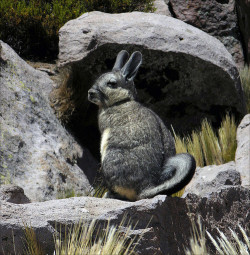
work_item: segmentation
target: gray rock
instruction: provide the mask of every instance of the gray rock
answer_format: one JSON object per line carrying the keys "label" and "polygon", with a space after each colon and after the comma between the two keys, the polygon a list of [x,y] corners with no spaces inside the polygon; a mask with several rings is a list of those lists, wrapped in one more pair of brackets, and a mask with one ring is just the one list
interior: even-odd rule
{"label": "gray rock", "polygon": [[24,190],[20,187],[15,185],[7,184],[9,185],[4,185],[0,186],[0,202],[3,201],[4,201],[17,204],[23,204],[30,203],[30,199],[24,194]]}
{"label": "gray rock", "polygon": [[245,53],[245,59],[249,66],[250,62],[250,1],[248,0],[238,0],[236,1],[235,2],[237,11],[239,27],[241,32],[241,36],[243,37],[242,43],[243,41],[243,46]]}
{"label": "gray rock", "polygon": [[180,0],[169,0],[169,3],[172,16],[179,19],[204,31],[215,37],[221,41],[232,55],[239,68],[244,66],[244,55],[239,31],[237,15],[235,11],[235,0],[196,0],[192,1]]}
{"label": "gray rock", "polygon": [[247,114],[242,120],[237,130],[237,148],[235,157],[236,165],[236,170],[240,173],[242,181],[242,186],[249,188],[250,188],[250,114]]}
{"label": "gray rock", "polygon": [[110,220],[111,225],[119,225],[125,214],[134,226],[136,222],[138,222],[134,229],[130,234],[132,236],[140,236],[144,233],[143,237],[140,241],[136,249],[136,253],[145,255],[158,254],[184,254],[183,248],[188,246],[189,242],[191,226],[189,215],[201,215],[204,225],[208,231],[214,233],[217,227],[225,232],[230,226],[234,231],[237,227],[237,224],[241,224],[249,234],[249,205],[250,190],[240,187],[235,187],[222,190],[220,193],[213,193],[210,198],[202,198],[190,193],[185,199],[168,197],[161,195],[151,199],[142,200],[134,202],[127,202],[111,199],[105,199],[86,197],[74,198],[19,205],[3,202],[0,214],[0,249],[5,251],[6,254],[13,254],[12,236],[14,233],[16,250],[22,251],[24,232],[23,234],[24,223],[27,223],[35,231],[38,241],[44,249],[45,253],[52,254],[54,249],[53,240],[53,233],[57,232],[60,226],[71,226],[72,223],[77,223],[81,221],[89,222],[93,219],[97,219],[101,227],[106,225],[108,220]]}
{"label": "gray rock", "polygon": [[154,12],[154,13],[164,15],[170,16],[171,18],[171,12],[169,10],[168,3],[169,5],[169,0],[155,0],[154,2],[154,6],[156,9]]}
{"label": "gray rock", "polygon": [[[0,169],[1,178],[3,182],[11,182],[23,188],[27,196],[33,201],[41,201],[56,198],[60,192],[65,190],[74,189],[75,193],[86,194],[90,188],[90,184],[83,171],[88,169],[88,164],[83,165],[83,170],[78,167],[77,160],[86,156],[86,152],[62,126],[54,114],[49,102],[48,96],[54,85],[46,73],[36,70],[30,66],[24,61],[6,44],[0,41],[0,134],[0,156],[1,160]],[[88,163],[96,162],[93,158],[88,157]]]}
{"label": "gray rock", "polygon": [[[97,126],[97,109],[87,101],[87,92],[97,77],[104,72],[112,68],[117,53],[122,49],[126,49],[131,53],[135,50],[140,50],[143,55],[143,62],[135,82],[137,88],[139,101],[155,111],[165,122],[171,123],[176,131],[183,132],[190,131],[200,126],[201,120],[206,118],[219,124],[222,116],[230,109],[237,116],[242,116],[245,112],[245,104],[242,94],[242,89],[239,78],[239,74],[230,54],[220,41],[204,32],[179,20],[162,15],[136,12],[119,14],[110,14],[98,12],[90,12],[66,23],[59,31],[59,66],[70,66],[72,70],[72,83],[69,88],[72,94],[72,114],[69,121],[76,135],[80,138],[84,133],[88,133],[89,141],[86,135],[83,139],[90,147],[95,143],[94,139],[99,136]],[[59,93],[57,101],[69,105],[68,100]]]}
{"label": "gray rock", "polygon": [[230,162],[222,165],[215,165],[207,166],[202,168],[198,167],[193,178],[190,183],[186,186],[184,195],[182,196],[185,197],[189,193],[195,194],[202,197],[206,197],[210,196],[214,192],[218,192],[223,189],[227,187],[233,185],[233,186],[242,184],[241,183],[240,173],[236,171],[235,161]]}

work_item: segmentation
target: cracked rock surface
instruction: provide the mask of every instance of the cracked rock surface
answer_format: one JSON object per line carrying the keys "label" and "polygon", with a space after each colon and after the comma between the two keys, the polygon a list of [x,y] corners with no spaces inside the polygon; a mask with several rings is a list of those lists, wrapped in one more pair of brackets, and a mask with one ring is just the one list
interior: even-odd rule
{"label": "cracked rock surface", "polygon": [[1,180],[4,184],[10,182],[18,185],[24,189],[26,195],[33,201],[42,201],[57,198],[61,192],[73,189],[76,194],[87,194],[90,188],[89,182],[84,172],[95,162],[93,158],[88,157],[88,161],[82,169],[78,167],[77,162],[79,158],[85,158],[87,154],[87,150],[81,148],[71,135],[67,132],[56,117],[50,105],[48,96],[54,84],[46,73],[36,70],[30,66],[23,60],[4,42],[0,41],[0,134],[0,168]]}

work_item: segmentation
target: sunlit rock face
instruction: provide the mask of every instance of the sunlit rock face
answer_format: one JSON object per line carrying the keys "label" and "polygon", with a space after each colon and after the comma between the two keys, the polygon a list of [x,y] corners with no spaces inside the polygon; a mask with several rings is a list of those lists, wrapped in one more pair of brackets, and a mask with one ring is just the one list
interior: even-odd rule
{"label": "sunlit rock face", "polygon": [[[23,60],[6,44],[0,41],[0,151],[0,156],[1,162],[0,167],[1,183],[14,183],[24,189],[26,195],[33,201],[42,201],[60,197],[64,191],[73,190],[77,194],[87,194],[90,189],[90,184],[84,172],[93,166],[94,159],[89,156],[88,151],[81,147],[65,129],[56,117],[48,99],[50,92],[55,85],[46,73],[36,70],[30,66]],[[77,164],[79,160],[85,161],[81,169]]]}

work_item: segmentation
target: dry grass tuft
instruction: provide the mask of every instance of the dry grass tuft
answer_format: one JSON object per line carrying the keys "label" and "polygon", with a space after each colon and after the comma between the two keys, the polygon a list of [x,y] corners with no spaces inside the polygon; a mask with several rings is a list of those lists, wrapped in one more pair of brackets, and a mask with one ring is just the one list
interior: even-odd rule
{"label": "dry grass tuft", "polygon": [[132,238],[133,239],[129,238],[129,234],[132,229],[130,222],[127,223],[126,229],[124,233],[124,227],[126,219],[125,216],[118,227],[110,225],[110,221],[104,230],[100,230],[100,226],[98,229],[95,219],[89,224],[83,223],[83,222],[72,226],[69,231],[66,235],[63,241],[61,235],[58,240],[55,236],[55,255],[65,255],[69,254],[82,255],[97,255],[95,254],[104,255],[108,254],[111,255],[116,255],[121,254],[125,255],[134,254],[135,245],[136,237]]}
{"label": "dry grass tuft", "polygon": [[200,165],[204,164],[204,157],[201,149],[200,149],[202,145],[201,144],[200,138],[198,133],[193,131],[190,139],[190,137],[187,138],[188,142],[187,145],[188,151],[189,151],[191,155],[196,155],[195,160],[196,158],[196,164],[200,166]]}
{"label": "dry grass tuft", "polygon": [[36,235],[32,227],[30,227],[26,224],[24,222],[24,227],[25,241],[24,243],[25,247],[25,254],[28,255],[45,255],[45,254],[37,240]]}
{"label": "dry grass tuft", "polygon": [[[64,232],[65,234],[63,239],[62,236],[62,230],[60,225],[59,235],[54,234],[54,238],[55,248],[54,255],[67,255],[71,254],[78,255],[97,255],[95,254],[104,255],[127,255],[136,254],[135,250],[137,242],[143,237],[143,232],[139,238],[135,236],[131,238],[129,233],[134,230],[129,219],[127,222],[127,218],[128,217],[124,216],[119,226],[110,225],[110,223],[108,220],[107,226],[102,230],[99,224],[97,227],[96,221],[92,220],[90,224],[89,223],[81,222],[77,224],[72,225],[67,231],[66,228]],[[42,249],[37,240],[36,235],[33,229],[24,224],[25,242],[25,249],[23,253],[27,255],[43,255],[45,254]]]}
{"label": "dry grass tuft", "polygon": [[217,137],[210,123],[205,119],[202,123],[202,126],[200,134],[201,146],[206,164],[209,165],[215,164],[218,165],[223,163],[221,155],[221,151],[219,142]]}
{"label": "dry grass tuft", "polygon": [[231,119],[228,114],[223,121],[219,130],[218,129],[219,142],[221,150],[222,158],[223,162],[228,162],[232,160],[234,160],[237,147],[236,134],[237,136],[237,128],[236,124],[235,119],[232,115]]}

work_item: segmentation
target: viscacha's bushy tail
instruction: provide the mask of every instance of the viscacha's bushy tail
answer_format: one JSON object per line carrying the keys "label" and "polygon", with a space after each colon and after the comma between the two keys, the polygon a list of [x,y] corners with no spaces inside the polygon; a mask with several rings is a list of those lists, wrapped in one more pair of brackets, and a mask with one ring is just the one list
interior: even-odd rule
{"label": "viscacha's bushy tail", "polygon": [[148,198],[152,197],[158,194],[163,194],[170,195],[182,189],[189,183],[193,176],[195,172],[196,167],[196,163],[194,157],[186,152],[181,154],[177,154],[174,156],[170,157],[165,165],[160,179],[160,183],[158,186],[149,188],[143,191],[139,195],[139,199]]}

